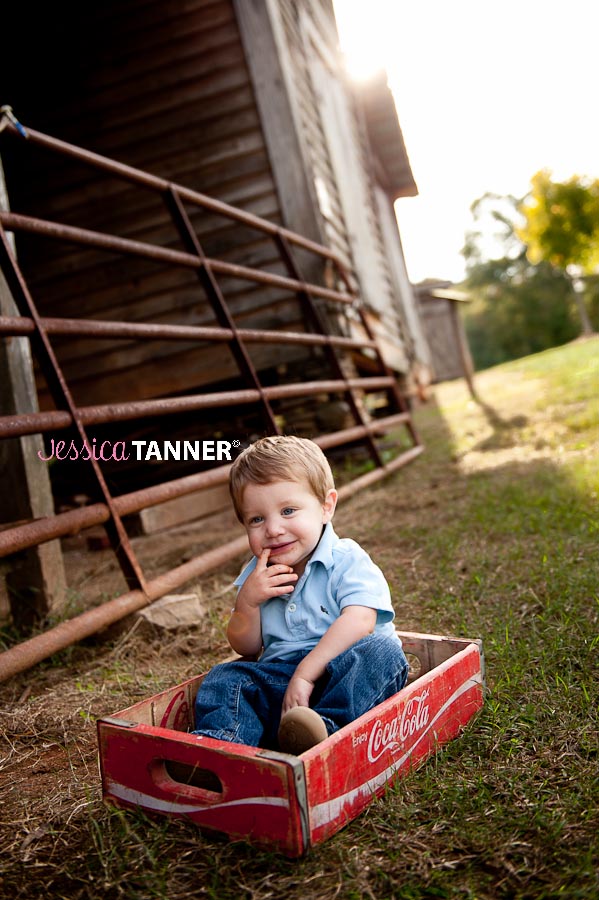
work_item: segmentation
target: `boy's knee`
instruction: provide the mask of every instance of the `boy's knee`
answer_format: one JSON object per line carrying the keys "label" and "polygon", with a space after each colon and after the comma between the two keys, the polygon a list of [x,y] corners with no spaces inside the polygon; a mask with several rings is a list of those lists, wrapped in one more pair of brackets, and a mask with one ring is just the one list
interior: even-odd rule
{"label": "boy's knee", "polygon": [[359,640],[352,648],[356,654],[366,657],[371,656],[378,658],[402,655],[401,644],[394,638],[384,634],[374,632]]}
{"label": "boy's knee", "polygon": [[407,676],[408,664],[399,641],[394,637],[374,632],[376,633],[365,636],[333,660],[327,666],[327,670],[331,675],[333,671],[361,668],[365,671],[373,673],[384,671],[392,678],[397,677],[405,682]]}

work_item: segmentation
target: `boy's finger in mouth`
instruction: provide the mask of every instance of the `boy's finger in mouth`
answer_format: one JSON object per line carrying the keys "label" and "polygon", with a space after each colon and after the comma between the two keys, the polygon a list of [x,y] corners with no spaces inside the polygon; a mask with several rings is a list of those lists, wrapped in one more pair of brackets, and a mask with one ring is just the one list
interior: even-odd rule
{"label": "boy's finger in mouth", "polygon": [[294,541],[290,541],[273,547],[269,547],[270,552],[270,556],[267,564],[271,565],[276,561],[273,560],[273,556],[284,552],[291,548],[296,542]]}

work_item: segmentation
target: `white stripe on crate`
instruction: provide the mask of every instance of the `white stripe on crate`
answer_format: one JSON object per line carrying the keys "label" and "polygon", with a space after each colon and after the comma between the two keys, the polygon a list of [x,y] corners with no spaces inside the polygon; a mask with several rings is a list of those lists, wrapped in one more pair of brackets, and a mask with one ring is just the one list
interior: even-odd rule
{"label": "white stripe on crate", "polygon": [[222,803],[195,805],[173,801],[162,800],[145,793],[127,787],[116,782],[112,782],[109,786],[108,794],[113,797],[121,799],[129,803],[145,808],[167,813],[183,813],[208,812],[218,809],[247,805],[257,805],[282,807],[289,808],[288,799],[275,797],[248,797]]}
{"label": "white stripe on crate", "polygon": [[475,684],[482,684],[482,675],[477,673],[457,688],[454,692],[437,712],[420,736],[400,758],[395,760],[387,769],[347,793],[315,806],[310,812],[311,826],[317,828],[337,819],[345,806],[351,804],[357,799],[363,797],[371,798],[377,789],[386,783],[396,770],[400,768],[431,729],[439,717],[464,693]]}

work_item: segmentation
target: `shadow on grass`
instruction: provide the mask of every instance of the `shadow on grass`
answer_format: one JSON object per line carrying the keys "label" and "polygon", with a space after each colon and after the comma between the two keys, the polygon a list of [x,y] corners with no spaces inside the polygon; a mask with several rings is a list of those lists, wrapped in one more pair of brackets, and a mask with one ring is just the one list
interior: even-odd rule
{"label": "shadow on grass", "polygon": [[509,418],[502,418],[494,408],[477,395],[475,401],[493,430],[493,434],[480,443],[478,449],[482,450],[493,449],[500,447],[512,446],[517,441],[518,435],[522,428],[528,424],[528,418],[522,414],[518,414]]}
{"label": "shadow on grass", "polygon": [[[597,780],[599,691],[596,553],[597,509],[581,455],[565,466],[549,456],[492,460],[500,436],[501,447],[518,446],[519,414],[508,418],[480,400],[478,408],[494,434],[475,446],[487,453],[478,468],[467,468],[456,451],[456,437],[434,403],[418,412],[418,423],[427,451],[416,462],[341,506],[336,517],[338,533],[361,540],[388,576],[396,602],[398,626],[416,630],[484,638],[489,688],[485,709],[464,735],[396,786],[339,834],[301,860],[293,861],[254,847],[200,834],[191,823],[154,819],[102,806],[93,759],[91,725],[75,717],[51,734],[27,739],[27,708],[7,736],[4,824],[2,831],[2,887],[6,896],[90,898],[182,898],[324,900],[452,898],[547,900],[560,897],[594,900],[599,894],[599,784]],[[24,775],[23,763],[50,741],[71,747],[72,761],[27,793],[16,784]],[[88,767],[79,775],[74,761],[82,735],[86,738]],[[105,686],[102,671],[85,676],[96,681],[98,704]],[[172,684],[182,680],[173,660]],[[65,666],[63,679],[72,681],[75,671]],[[52,798],[61,795],[60,809]]]}

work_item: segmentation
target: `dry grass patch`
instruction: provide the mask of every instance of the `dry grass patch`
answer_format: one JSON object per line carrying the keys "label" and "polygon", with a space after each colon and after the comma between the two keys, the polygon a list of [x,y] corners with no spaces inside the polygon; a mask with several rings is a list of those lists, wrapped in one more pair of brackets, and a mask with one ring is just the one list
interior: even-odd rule
{"label": "dry grass patch", "polygon": [[461,381],[439,386],[436,401],[417,411],[417,421],[428,450],[416,463],[343,505],[336,516],[337,531],[361,541],[383,567],[392,586],[400,628],[484,637],[490,691],[483,711],[463,736],[394,788],[333,839],[298,862],[198,832],[193,825],[109,809],[100,802],[94,720],[196,673],[229,653],[223,634],[232,583],[239,561],[201,583],[202,595],[213,602],[206,626],[170,636],[138,628],[82,644],[0,687],[1,764],[0,895],[21,898],[182,898],[324,900],[457,898],[475,900],[594,900],[599,894],[599,603],[596,552],[599,523],[599,425],[595,405],[599,339],[505,365],[477,376],[480,403],[471,401]]}

